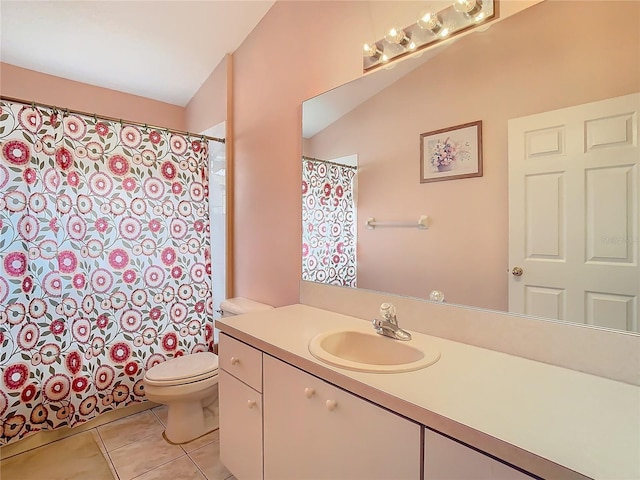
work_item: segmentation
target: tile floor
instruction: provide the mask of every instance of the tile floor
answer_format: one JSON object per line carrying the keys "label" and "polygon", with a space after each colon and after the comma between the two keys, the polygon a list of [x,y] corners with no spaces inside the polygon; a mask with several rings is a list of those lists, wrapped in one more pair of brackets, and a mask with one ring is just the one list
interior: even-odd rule
{"label": "tile floor", "polygon": [[166,420],[166,407],[161,406],[129,416],[2,460],[0,464],[0,480],[198,480],[236,480],[221,462],[219,456],[219,429],[185,445],[171,445],[163,439],[162,434]]}

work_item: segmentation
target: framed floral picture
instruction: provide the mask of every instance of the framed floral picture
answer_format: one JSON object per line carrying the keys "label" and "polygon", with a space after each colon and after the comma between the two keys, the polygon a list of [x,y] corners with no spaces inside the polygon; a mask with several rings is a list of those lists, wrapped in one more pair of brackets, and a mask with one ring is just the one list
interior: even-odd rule
{"label": "framed floral picture", "polygon": [[475,177],[481,177],[483,173],[482,164],[482,121],[478,121],[420,134],[420,182],[423,183],[439,181]]}

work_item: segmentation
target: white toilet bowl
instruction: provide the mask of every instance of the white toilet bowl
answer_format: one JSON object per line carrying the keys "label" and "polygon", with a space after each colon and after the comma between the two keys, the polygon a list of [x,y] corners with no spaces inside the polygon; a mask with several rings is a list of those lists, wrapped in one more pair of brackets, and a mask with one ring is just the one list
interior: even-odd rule
{"label": "white toilet bowl", "polygon": [[145,395],[152,402],[168,405],[168,417],[165,433],[166,440],[177,444],[189,442],[217,428],[210,420],[210,416],[205,415],[205,410],[217,397],[218,373],[218,356],[209,352],[199,352],[194,354],[178,357],[156,365],[147,371],[144,377]]}

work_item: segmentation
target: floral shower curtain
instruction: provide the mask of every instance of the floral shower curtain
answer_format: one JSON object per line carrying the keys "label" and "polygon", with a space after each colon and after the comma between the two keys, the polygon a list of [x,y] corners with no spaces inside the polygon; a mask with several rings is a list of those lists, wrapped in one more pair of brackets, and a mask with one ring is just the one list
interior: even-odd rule
{"label": "floral shower curtain", "polygon": [[356,167],[349,166],[303,157],[303,179],[302,183],[303,203],[302,280],[314,281],[329,284],[356,287],[356,210],[353,185],[357,171]]}
{"label": "floral shower curtain", "polygon": [[1,101],[0,106],[0,412],[0,444],[5,444],[41,430],[82,423],[101,413],[145,399],[142,381],[145,370],[169,358],[210,349],[213,334],[207,176],[207,142],[164,131],[71,114],[46,108]]}

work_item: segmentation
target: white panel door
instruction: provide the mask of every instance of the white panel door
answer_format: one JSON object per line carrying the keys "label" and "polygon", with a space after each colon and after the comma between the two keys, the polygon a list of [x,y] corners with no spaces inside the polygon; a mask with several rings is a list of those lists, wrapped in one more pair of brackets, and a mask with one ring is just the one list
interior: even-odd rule
{"label": "white panel door", "polygon": [[640,284],[638,223],[639,218],[638,199],[639,182],[638,167],[640,151],[638,147],[640,93],[509,120],[509,259],[510,263],[509,310],[513,312],[632,331],[640,331],[638,317],[638,295]]}

